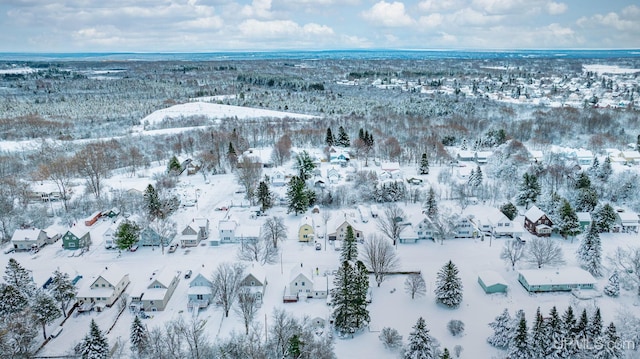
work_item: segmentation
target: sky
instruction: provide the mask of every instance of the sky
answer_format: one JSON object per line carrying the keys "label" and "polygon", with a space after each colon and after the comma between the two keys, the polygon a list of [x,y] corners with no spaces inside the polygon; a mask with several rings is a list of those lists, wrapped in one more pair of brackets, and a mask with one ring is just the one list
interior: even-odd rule
{"label": "sky", "polygon": [[202,52],[235,51],[364,49],[586,49],[640,49],[640,6],[632,0],[404,0],[110,0],[1,0],[0,5],[0,52]]}

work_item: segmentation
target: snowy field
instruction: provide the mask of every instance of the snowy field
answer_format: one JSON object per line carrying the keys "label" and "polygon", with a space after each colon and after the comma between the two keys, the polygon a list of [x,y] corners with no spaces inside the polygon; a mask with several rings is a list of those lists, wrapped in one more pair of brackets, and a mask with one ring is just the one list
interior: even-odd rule
{"label": "snowy field", "polygon": [[[539,305],[544,313],[555,305],[561,312],[570,304],[579,309],[600,306],[605,324],[612,321],[620,308],[638,312],[638,299],[633,291],[623,291],[621,297],[614,299],[604,296],[590,300],[579,300],[568,293],[528,294],[518,282],[516,274],[499,257],[504,239],[451,239],[442,244],[424,240],[415,244],[398,244],[397,250],[402,270],[420,270],[427,283],[427,296],[412,300],[404,290],[405,275],[389,276],[378,289],[371,277],[372,301],[369,307],[372,319],[369,328],[351,339],[335,339],[335,352],[339,358],[395,358],[398,354],[384,348],[378,339],[379,331],[384,327],[396,328],[405,340],[419,316],[424,317],[431,332],[443,346],[452,349],[456,344],[464,347],[461,358],[483,358],[500,357],[503,353],[485,343],[492,330],[487,326],[505,307],[511,310],[524,309],[530,319]],[[210,275],[219,263],[236,260],[237,243],[213,247],[206,245],[164,254],[157,248],[141,247],[137,252],[121,252],[104,249],[102,235],[112,222],[101,220],[90,228],[93,244],[90,251],[79,257],[69,257],[70,252],[61,248],[61,241],[45,247],[35,255],[24,253],[0,254],[4,266],[11,256],[32,272],[36,283],[41,286],[51,273],[58,268],[72,277],[82,275],[87,278],[109,267],[118,267],[128,270],[131,282],[130,288],[147,281],[152,272],[159,269],[180,272],[180,282],[165,311],[153,313],[153,317],[144,321],[150,328],[180,317],[189,320],[193,315],[187,308],[187,289],[189,280],[184,279],[183,274],[186,270]],[[256,318],[263,328],[265,319],[268,325],[274,308],[281,308],[301,316],[306,315],[328,318],[331,312],[324,299],[310,299],[302,302],[283,304],[282,297],[291,269],[302,265],[317,274],[314,280],[333,280],[324,273],[337,269],[339,253],[321,239],[323,250],[317,251],[312,244],[297,243],[297,231],[301,216],[288,215],[281,206],[268,211],[268,216],[282,216],[288,228],[288,240],[283,243],[281,259],[277,263],[264,266],[268,283],[263,304]],[[238,206],[245,202],[233,175],[210,176],[207,184],[201,175],[190,176],[182,175],[177,190],[186,197],[198,190],[200,194],[197,206],[182,208],[172,216],[180,231],[192,218],[208,218],[210,222],[210,238],[217,238],[217,221],[229,216],[238,220],[241,226],[258,226],[266,217],[251,218],[247,208]],[[127,342],[133,315],[126,309],[116,322],[117,305],[104,311],[72,316],[65,322],[63,332],[40,351],[39,355],[55,356],[67,353],[87,333],[92,317],[104,332],[113,325],[107,336],[112,346],[119,338]],[[437,271],[450,259],[458,266],[464,287],[464,299],[459,309],[448,309],[436,304],[433,292]],[[222,310],[212,305],[198,314],[199,318],[207,320],[208,335],[212,339],[225,337],[232,331],[243,331],[242,320],[232,312],[224,319]],[[485,270],[496,270],[508,281],[508,294],[486,295],[477,282],[477,273]],[[354,208],[333,211],[329,226],[347,216],[355,227],[368,235],[377,231],[375,220],[361,223]],[[640,238],[637,234],[603,234],[602,239],[605,254],[620,246],[637,245]],[[111,187],[140,188],[151,182],[150,178],[111,177],[106,184]],[[452,337],[445,326],[452,319],[462,320],[467,325],[463,337]],[[562,242],[568,265],[575,265],[575,253],[580,240]],[[421,209],[419,204],[398,204],[409,216],[419,214]],[[465,213],[479,214],[488,207],[477,205],[466,208]],[[317,232],[325,232],[321,214],[314,214]],[[425,180],[435,183],[438,167]],[[607,282],[606,277],[599,280],[597,287],[600,291]],[[215,211],[220,206],[231,206],[229,211]],[[49,333],[59,324],[59,320],[47,328]],[[149,169],[148,176],[163,167]],[[521,263],[517,268],[529,268],[529,264]],[[275,190],[283,194],[284,187]],[[87,285],[82,279],[77,285]],[[407,168],[406,173],[416,170]],[[522,222],[522,215],[516,221]]]}

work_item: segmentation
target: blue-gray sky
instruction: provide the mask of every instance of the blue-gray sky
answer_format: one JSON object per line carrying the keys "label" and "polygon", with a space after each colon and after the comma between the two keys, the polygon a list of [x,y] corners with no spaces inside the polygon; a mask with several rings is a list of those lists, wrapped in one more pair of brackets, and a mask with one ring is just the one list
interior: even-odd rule
{"label": "blue-gray sky", "polygon": [[396,49],[540,49],[563,48],[640,48],[640,6],[631,0],[384,0],[88,0],[1,0],[0,5],[0,52],[96,52],[119,51],[200,52],[242,50],[391,48]]}

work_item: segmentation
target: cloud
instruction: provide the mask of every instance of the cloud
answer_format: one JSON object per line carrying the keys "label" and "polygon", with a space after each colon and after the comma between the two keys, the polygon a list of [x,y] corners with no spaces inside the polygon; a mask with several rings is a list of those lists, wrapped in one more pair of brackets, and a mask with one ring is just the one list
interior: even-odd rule
{"label": "cloud", "polygon": [[381,1],[375,4],[374,4],[372,8],[361,13],[363,18],[371,23],[381,25],[387,27],[404,27],[413,25],[415,22],[405,11],[404,3],[398,2],[389,3],[385,1]]}
{"label": "cloud", "polygon": [[418,3],[418,10],[425,12],[438,12],[458,9],[462,8],[467,5],[461,0],[424,0]]}
{"label": "cloud", "polygon": [[584,28],[593,28],[602,26],[614,29],[621,32],[635,32],[637,39],[640,32],[640,7],[633,5],[623,8],[620,14],[615,12],[611,12],[606,14],[596,14],[590,17],[582,17],[577,22],[578,25]]}
{"label": "cloud", "polygon": [[552,1],[546,4],[546,8],[547,12],[551,15],[558,15],[566,12],[566,11],[568,7],[566,4],[562,3],[557,3]]}
{"label": "cloud", "polygon": [[271,8],[272,0],[253,0],[252,4],[244,6],[241,11],[241,14],[246,17],[253,18],[251,17],[266,18],[271,18],[272,14],[271,13]]}
{"label": "cloud", "polygon": [[251,39],[296,39],[312,37],[333,36],[335,32],[329,27],[313,23],[306,24],[302,26],[290,20],[280,20],[262,21],[254,19],[250,19],[241,23],[238,28],[242,36]]}

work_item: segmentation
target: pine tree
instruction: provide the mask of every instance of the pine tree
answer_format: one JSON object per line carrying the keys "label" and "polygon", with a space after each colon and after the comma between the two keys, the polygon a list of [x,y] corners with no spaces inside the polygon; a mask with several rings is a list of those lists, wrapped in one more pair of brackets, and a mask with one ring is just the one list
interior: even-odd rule
{"label": "pine tree", "polygon": [[335,139],[333,135],[330,127],[328,127],[326,131],[325,142],[326,145],[330,147],[334,145],[335,143]]}
{"label": "pine tree", "polygon": [[298,177],[302,178],[305,181],[312,177],[313,172],[315,165],[312,159],[306,150],[298,154],[295,159],[296,160],[295,167],[298,171]]}
{"label": "pine tree", "polygon": [[572,306],[568,306],[564,313],[562,317],[562,329],[564,337],[563,344],[560,349],[560,358],[568,358],[577,352],[577,346],[573,345],[577,337],[577,323],[574,312]]}
{"label": "pine tree", "polygon": [[12,314],[19,313],[27,307],[28,301],[28,297],[21,291],[13,285],[4,283],[0,283],[0,317],[6,317]]}
{"label": "pine tree", "polygon": [[350,145],[350,140],[348,135],[342,125],[339,128],[337,142],[336,140],[336,145],[343,147],[349,147]]}
{"label": "pine tree", "polygon": [[514,206],[511,202],[507,202],[507,203],[501,206],[500,210],[509,220],[513,221],[517,215],[518,211],[515,205]]}
{"label": "pine tree", "polygon": [[597,177],[600,171],[600,163],[597,157],[594,157],[592,164],[588,170],[591,175],[595,177]]}
{"label": "pine tree", "polygon": [[175,155],[171,157],[167,166],[167,173],[177,175],[182,171],[181,165],[179,161]]}
{"label": "pine tree", "polygon": [[605,286],[604,291],[605,294],[612,297],[616,297],[619,296],[620,292],[619,275],[617,270],[614,270],[613,274],[609,277],[609,280],[607,285]]}
{"label": "pine tree", "polygon": [[354,325],[356,329],[360,329],[369,324],[370,320],[370,315],[367,306],[368,306],[367,297],[369,289],[369,274],[367,269],[363,262],[358,260],[355,264],[354,272],[355,276],[352,281],[353,305],[353,315]]}
{"label": "pine tree", "polygon": [[531,354],[531,347],[529,339],[526,319],[524,313],[519,316],[518,324],[514,329],[514,331],[510,341],[508,352],[508,359],[529,359],[533,357]]}
{"label": "pine tree", "polygon": [[563,323],[555,306],[554,305],[550,311],[548,319],[546,320],[548,340],[548,346],[544,353],[544,357],[549,358],[561,358],[561,351],[560,347],[565,339],[565,335],[563,325]]}
{"label": "pine tree", "polygon": [[512,319],[507,308],[505,308],[503,312],[498,316],[495,319],[492,323],[489,323],[489,326],[493,329],[494,333],[488,338],[487,337],[487,342],[493,346],[502,349],[508,348],[510,342],[510,338],[512,330]]}
{"label": "pine tree", "polygon": [[419,169],[419,174],[424,175],[429,174],[429,163],[428,158],[426,153],[423,153],[421,157],[421,159]]}
{"label": "pine tree", "polygon": [[135,353],[140,357],[147,353],[147,349],[149,344],[149,334],[146,327],[142,322],[138,316],[135,316],[131,326],[130,333],[131,351]]}
{"label": "pine tree", "polygon": [[449,351],[448,348],[444,348],[444,350],[442,354],[441,354],[439,358],[442,359],[451,359],[451,356]]}
{"label": "pine tree", "polygon": [[107,339],[101,331],[96,322],[92,318],[90,326],[90,331],[84,338],[79,345],[80,352],[79,353],[83,359],[107,359],[109,356],[109,348]]}
{"label": "pine tree", "polygon": [[617,333],[616,326],[612,323],[610,323],[601,337],[599,345],[596,346],[596,351],[593,358],[600,359],[619,359],[624,358],[624,355],[620,341],[620,337]]}
{"label": "pine tree", "polygon": [[36,294],[32,307],[32,311],[34,316],[35,322],[42,325],[43,336],[46,341],[47,337],[46,332],[46,326],[51,323],[58,318],[62,316],[62,313],[55,302],[55,300],[48,294],[42,290],[39,290]]}
{"label": "pine tree", "polygon": [[127,250],[131,248],[139,239],[141,229],[134,221],[125,220],[118,226],[114,235],[116,245],[119,249],[123,250]]}
{"label": "pine tree", "polygon": [[535,321],[531,329],[531,355],[536,358],[541,358],[545,357],[546,352],[550,345],[550,339],[548,331],[547,324],[544,319],[542,315],[539,306],[536,312],[536,316]]}
{"label": "pine tree", "polygon": [[294,212],[297,216],[297,214],[305,212],[309,206],[309,200],[306,189],[306,185],[304,180],[297,176],[293,176],[289,182],[287,192],[288,208],[287,213]]}
{"label": "pine tree", "polygon": [[609,203],[605,203],[607,204],[597,206],[594,210],[593,215],[593,224],[597,229],[599,233],[610,232],[612,229],[616,221],[616,213],[613,207]]}
{"label": "pine tree", "polygon": [[272,199],[272,195],[269,186],[267,177],[265,180],[259,182],[256,196],[258,201],[261,205],[261,211],[265,211],[273,206]]}
{"label": "pine tree", "polygon": [[11,285],[22,293],[27,297],[31,297],[34,292],[36,287],[32,277],[29,271],[13,258],[10,258],[5,269],[5,273],[3,277],[4,281],[9,285]]}
{"label": "pine tree", "polygon": [[334,288],[331,289],[331,304],[333,309],[332,316],[334,319],[334,326],[341,334],[353,333],[355,328],[352,316],[354,310],[352,298],[353,296],[351,282],[355,276],[355,272],[353,266],[348,261],[344,261],[334,277]]}
{"label": "pine tree", "polygon": [[343,244],[341,254],[341,261],[352,261],[356,259],[358,255],[356,242],[355,241],[355,237],[353,228],[349,225],[346,230],[345,239],[344,237]]}
{"label": "pine tree", "polygon": [[589,228],[582,241],[578,250],[578,259],[584,269],[591,273],[595,277],[601,277],[603,273],[602,264],[602,256],[601,241],[597,229],[592,224]]}
{"label": "pine tree", "polygon": [[609,156],[607,156],[604,161],[600,167],[600,170],[598,174],[598,178],[603,182],[606,182],[609,178],[613,171],[612,169],[611,160]]}
{"label": "pine tree", "polygon": [[531,174],[525,173],[520,184],[519,189],[517,196],[517,203],[520,205],[524,205],[527,209],[531,203],[535,203],[537,199],[540,194],[540,187],[538,181],[537,176]]}
{"label": "pine tree", "polygon": [[302,351],[302,346],[303,344],[299,335],[298,334],[294,334],[289,338],[288,342],[287,355],[288,353],[287,358],[297,359],[301,357]]}
{"label": "pine tree", "polygon": [[602,336],[603,326],[601,314],[599,306],[597,307],[591,320],[590,320],[586,329],[587,336],[592,344]]}
{"label": "pine tree", "polygon": [[145,206],[149,215],[152,220],[160,216],[161,212],[161,207],[159,197],[153,185],[149,184],[145,190],[143,197],[144,199]]}
{"label": "pine tree", "polygon": [[421,316],[413,327],[413,331],[409,333],[408,343],[403,356],[404,359],[432,359],[436,357],[434,346],[434,340],[429,333],[429,330],[426,326],[425,320]]}
{"label": "pine tree", "polygon": [[438,207],[437,202],[435,196],[435,192],[433,188],[434,187],[430,187],[425,204],[425,212],[429,218],[433,220],[437,218],[438,214]]}
{"label": "pine tree", "polygon": [[463,296],[462,289],[463,289],[462,282],[458,274],[458,270],[454,263],[451,260],[441,268],[437,275],[435,293],[437,302],[441,303],[449,307],[458,307],[462,300]]}
{"label": "pine tree", "polygon": [[69,305],[72,301],[76,298],[77,290],[75,286],[72,282],[67,273],[64,273],[57,269],[53,272],[51,283],[48,288],[50,291],[54,299],[60,304],[60,309],[66,317],[66,312]]}
{"label": "pine tree", "polygon": [[586,309],[583,309],[583,310],[579,319],[575,327],[575,331],[577,340],[589,340],[590,338],[588,330],[589,326],[588,314],[587,313]]}
{"label": "pine tree", "polygon": [[232,142],[229,142],[227,153],[227,159],[232,169],[237,165],[238,160],[238,156]]}
{"label": "pine tree", "polygon": [[476,169],[471,171],[468,182],[469,186],[471,187],[473,191],[477,190],[482,184],[483,178],[482,170],[481,169],[478,165]]}
{"label": "pine tree", "polygon": [[573,237],[580,232],[580,227],[577,215],[575,211],[571,206],[569,202],[565,198],[561,206],[559,215],[560,219],[560,223],[557,224],[559,229],[560,234],[566,239],[569,236]]}

